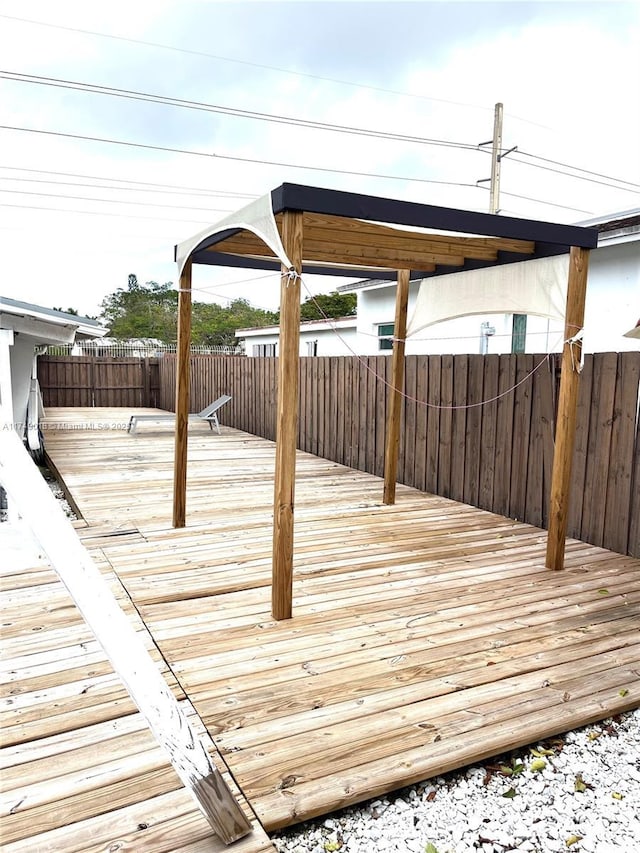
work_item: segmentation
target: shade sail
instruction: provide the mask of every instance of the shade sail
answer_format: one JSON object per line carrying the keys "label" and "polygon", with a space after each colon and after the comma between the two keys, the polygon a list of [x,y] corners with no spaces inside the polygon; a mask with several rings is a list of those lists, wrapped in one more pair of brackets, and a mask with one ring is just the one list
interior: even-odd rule
{"label": "shade sail", "polygon": [[213,242],[212,238],[217,237],[228,231],[230,235],[247,229],[254,234],[267,245],[286,267],[290,268],[292,265],[284,249],[273,214],[271,193],[259,198],[221,220],[217,223],[208,227],[191,238],[177,245],[176,250],[176,260],[178,267],[178,275],[182,273],[187,260],[194,251],[205,248],[209,242]]}
{"label": "shade sail", "polygon": [[422,279],[415,307],[407,327],[407,338],[428,327],[443,321],[467,315],[500,313],[533,315],[562,320],[564,316],[569,259],[568,254],[460,272],[435,278]]}

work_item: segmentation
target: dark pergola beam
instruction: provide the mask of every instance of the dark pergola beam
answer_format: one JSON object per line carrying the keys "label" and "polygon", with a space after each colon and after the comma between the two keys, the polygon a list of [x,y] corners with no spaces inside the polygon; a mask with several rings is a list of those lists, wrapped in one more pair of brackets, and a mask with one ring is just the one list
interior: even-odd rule
{"label": "dark pergola beam", "polygon": [[334,190],[285,183],[271,192],[274,215],[286,210],[298,210],[310,213],[329,215],[400,225],[404,225],[476,235],[502,237],[561,244],[567,248],[571,246],[593,248],[597,247],[598,231],[594,228],[558,224],[507,216],[476,212]]}

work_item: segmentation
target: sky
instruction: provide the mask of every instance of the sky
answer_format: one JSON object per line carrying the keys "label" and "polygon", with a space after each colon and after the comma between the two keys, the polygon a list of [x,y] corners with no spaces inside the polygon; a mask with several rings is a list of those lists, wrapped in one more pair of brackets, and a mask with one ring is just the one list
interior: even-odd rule
{"label": "sky", "polygon": [[[488,211],[491,139],[496,102],[504,103],[503,148],[518,148],[502,160],[500,212],[564,224],[640,207],[640,98],[640,4],[621,2],[285,2],[208,2],[193,0],[116,0],[103,4],[58,0],[0,0],[0,239],[4,248],[0,295],[98,316],[103,298],[126,284],[130,273],[141,281],[176,282],[173,246],[285,181],[473,210]],[[279,277],[262,272],[194,267],[194,299],[224,303],[239,296],[269,311],[278,306]],[[385,139],[229,114],[239,110],[414,137],[410,140]],[[199,109],[77,90],[73,84],[108,87],[200,104]],[[304,294],[332,291],[340,280],[308,277]]]}

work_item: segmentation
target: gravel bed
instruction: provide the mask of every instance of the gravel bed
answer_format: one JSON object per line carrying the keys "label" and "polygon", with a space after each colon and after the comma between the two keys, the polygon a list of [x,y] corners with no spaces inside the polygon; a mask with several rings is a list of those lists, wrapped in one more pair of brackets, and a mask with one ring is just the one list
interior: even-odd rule
{"label": "gravel bed", "polygon": [[[60,503],[67,517],[72,520],[76,520],[77,517],[70,505],[65,498],[64,492],[59,482],[49,468],[39,466],[40,472],[47,483],[53,494]],[[0,523],[7,521],[6,496],[1,489],[0,492]]]}
{"label": "gravel bed", "polygon": [[272,840],[280,853],[482,853],[524,853],[638,853],[640,849],[640,711],[636,710],[458,771],[419,784],[274,835]]}

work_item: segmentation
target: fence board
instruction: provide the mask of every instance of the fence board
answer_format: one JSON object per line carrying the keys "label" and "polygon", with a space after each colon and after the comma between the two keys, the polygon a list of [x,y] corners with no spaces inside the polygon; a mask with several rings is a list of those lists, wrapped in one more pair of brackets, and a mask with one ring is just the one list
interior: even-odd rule
{"label": "fence board", "polygon": [[[426,481],[427,457],[431,449],[427,442],[427,431],[429,379],[429,366],[428,356],[416,356],[416,388],[415,395],[417,399],[416,408],[415,433],[415,443],[414,486],[422,491],[426,491]],[[437,446],[434,451],[437,453]]]}
{"label": "fence board", "polygon": [[478,506],[481,448],[481,433],[483,410],[482,402],[484,398],[484,360],[473,358],[469,360],[466,422],[465,429],[464,503]]}
{"label": "fence board", "polygon": [[635,452],[634,450],[631,480],[632,487],[631,492],[630,522],[628,552],[631,556],[640,557],[640,429],[636,421]]}
{"label": "fence board", "polygon": [[[451,475],[453,412],[453,371],[454,357],[450,355],[442,355],[440,374],[440,408],[438,442],[438,459],[437,482],[433,481],[427,476],[427,490],[446,497],[451,497]],[[429,409],[428,434],[428,441],[432,441],[435,431],[434,424],[432,418],[438,413],[433,409]],[[429,402],[433,403],[436,398],[435,386],[429,378]],[[431,359],[429,362],[431,375]]]}
{"label": "fence board", "polygon": [[437,493],[441,461],[441,420],[449,416],[449,424],[451,410],[440,408],[443,403],[447,404],[441,396],[441,389],[443,366],[443,357],[436,355],[427,356],[427,370],[428,374],[427,401],[429,405],[425,410],[427,421],[427,449],[425,479],[425,489],[430,492]]}
{"label": "fence board", "polygon": [[625,553],[629,543],[632,474],[631,467],[625,463],[633,453],[638,409],[638,390],[640,379],[640,352],[636,352],[623,359],[622,354],[618,354],[611,442],[611,450],[608,471],[603,530],[603,547]]}
{"label": "fence board", "polygon": [[[531,419],[527,465],[527,474],[525,498],[525,508],[523,516],[536,526],[541,526],[543,517],[544,495],[544,427],[542,415],[543,407],[543,399],[546,389],[544,382],[544,364],[535,371],[532,378],[533,382],[532,392]],[[541,363],[537,359],[535,368]]]}
{"label": "fence board", "polygon": [[589,531],[590,541],[597,545],[602,545],[604,534],[604,508],[606,497],[607,474],[611,456],[611,441],[617,367],[617,355],[613,353],[604,353],[601,358],[595,360],[590,414],[591,420],[588,445],[587,464],[584,493],[582,523],[582,531]]}
{"label": "fence board", "polygon": [[375,463],[374,472],[377,476],[384,477],[385,438],[386,424],[386,388],[385,384],[387,364],[391,361],[385,356],[372,356],[367,360],[373,372],[376,384],[376,403],[373,415],[375,426]]}
{"label": "fence board", "polygon": [[482,409],[482,432],[480,444],[478,484],[478,506],[484,509],[491,510],[493,506],[494,479],[496,448],[497,401],[499,373],[499,355],[486,355],[484,363],[484,375],[483,398],[486,402]]}
{"label": "fence board", "polygon": [[494,488],[493,511],[504,516],[510,516],[510,495],[514,402],[514,394],[508,390],[514,387],[516,379],[516,359],[515,355],[508,354],[499,356],[498,379],[498,391],[499,395],[496,418],[496,432],[499,437],[496,446],[494,478]]}
{"label": "fence board", "polygon": [[455,500],[464,501],[464,481],[466,460],[465,456],[466,442],[466,419],[467,413],[466,406],[468,398],[468,356],[462,355],[454,360],[453,379],[452,439],[451,444],[451,482],[450,497]]}
{"label": "fence board", "polygon": [[[447,497],[463,500],[540,526],[546,524],[553,446],[554,414],[558,383],[557,360],[554,356],[527,377],[542,355],[407,356],[405,377],[407,393],[432,407],[404,400],[404,432],[399,480]],[[568,533],[589,542],[634,555],[640,555],[640,440],[638,436],[640,353],[586,355],[580,386]],[[382,355],[360,358],[326,357],[301,359],[299,446],[351,466],[382,476],[391,360]],[[175,355],[156,359],[114,359],[107,357],[41,357],[38,372],[46,406],[121,406],[157,405],[170,411],[174,409]],[[278,359],[231,356],[192,356],[191,412],[198,411],[222,393],[232,394],[232,401],[221,412],[221,423],[274,440]],[[498,401],[467,409],[467,405],[497,396]]]}
{"label": "fence board", "polygon": [[410,356],[405,359],[404,410],[404,424],[401,432],[399,476],[400,481],[412,486],[416,485],[416,431],[417,405],[416,401],[417,385],[417,356]]}
{"label": "fence board", "polygon": [[532,398],[532,380],[525,381],[533,368],[533,356],[518,354],[516,358],[516,385],[514,393],[514,410],[513,423],[511,477],[511,493],[509,515],[517,520],[524,520],[526,512],[526,497]]}
{"label": "fence board", "polygon": [[159,401],[159,378],[158,359],[130,357],[115,358],[107,356],[41,356],[38,360],[38,376],[45,406],[75,407],[92,407],[97,406],[118,407],[156,406]]}

